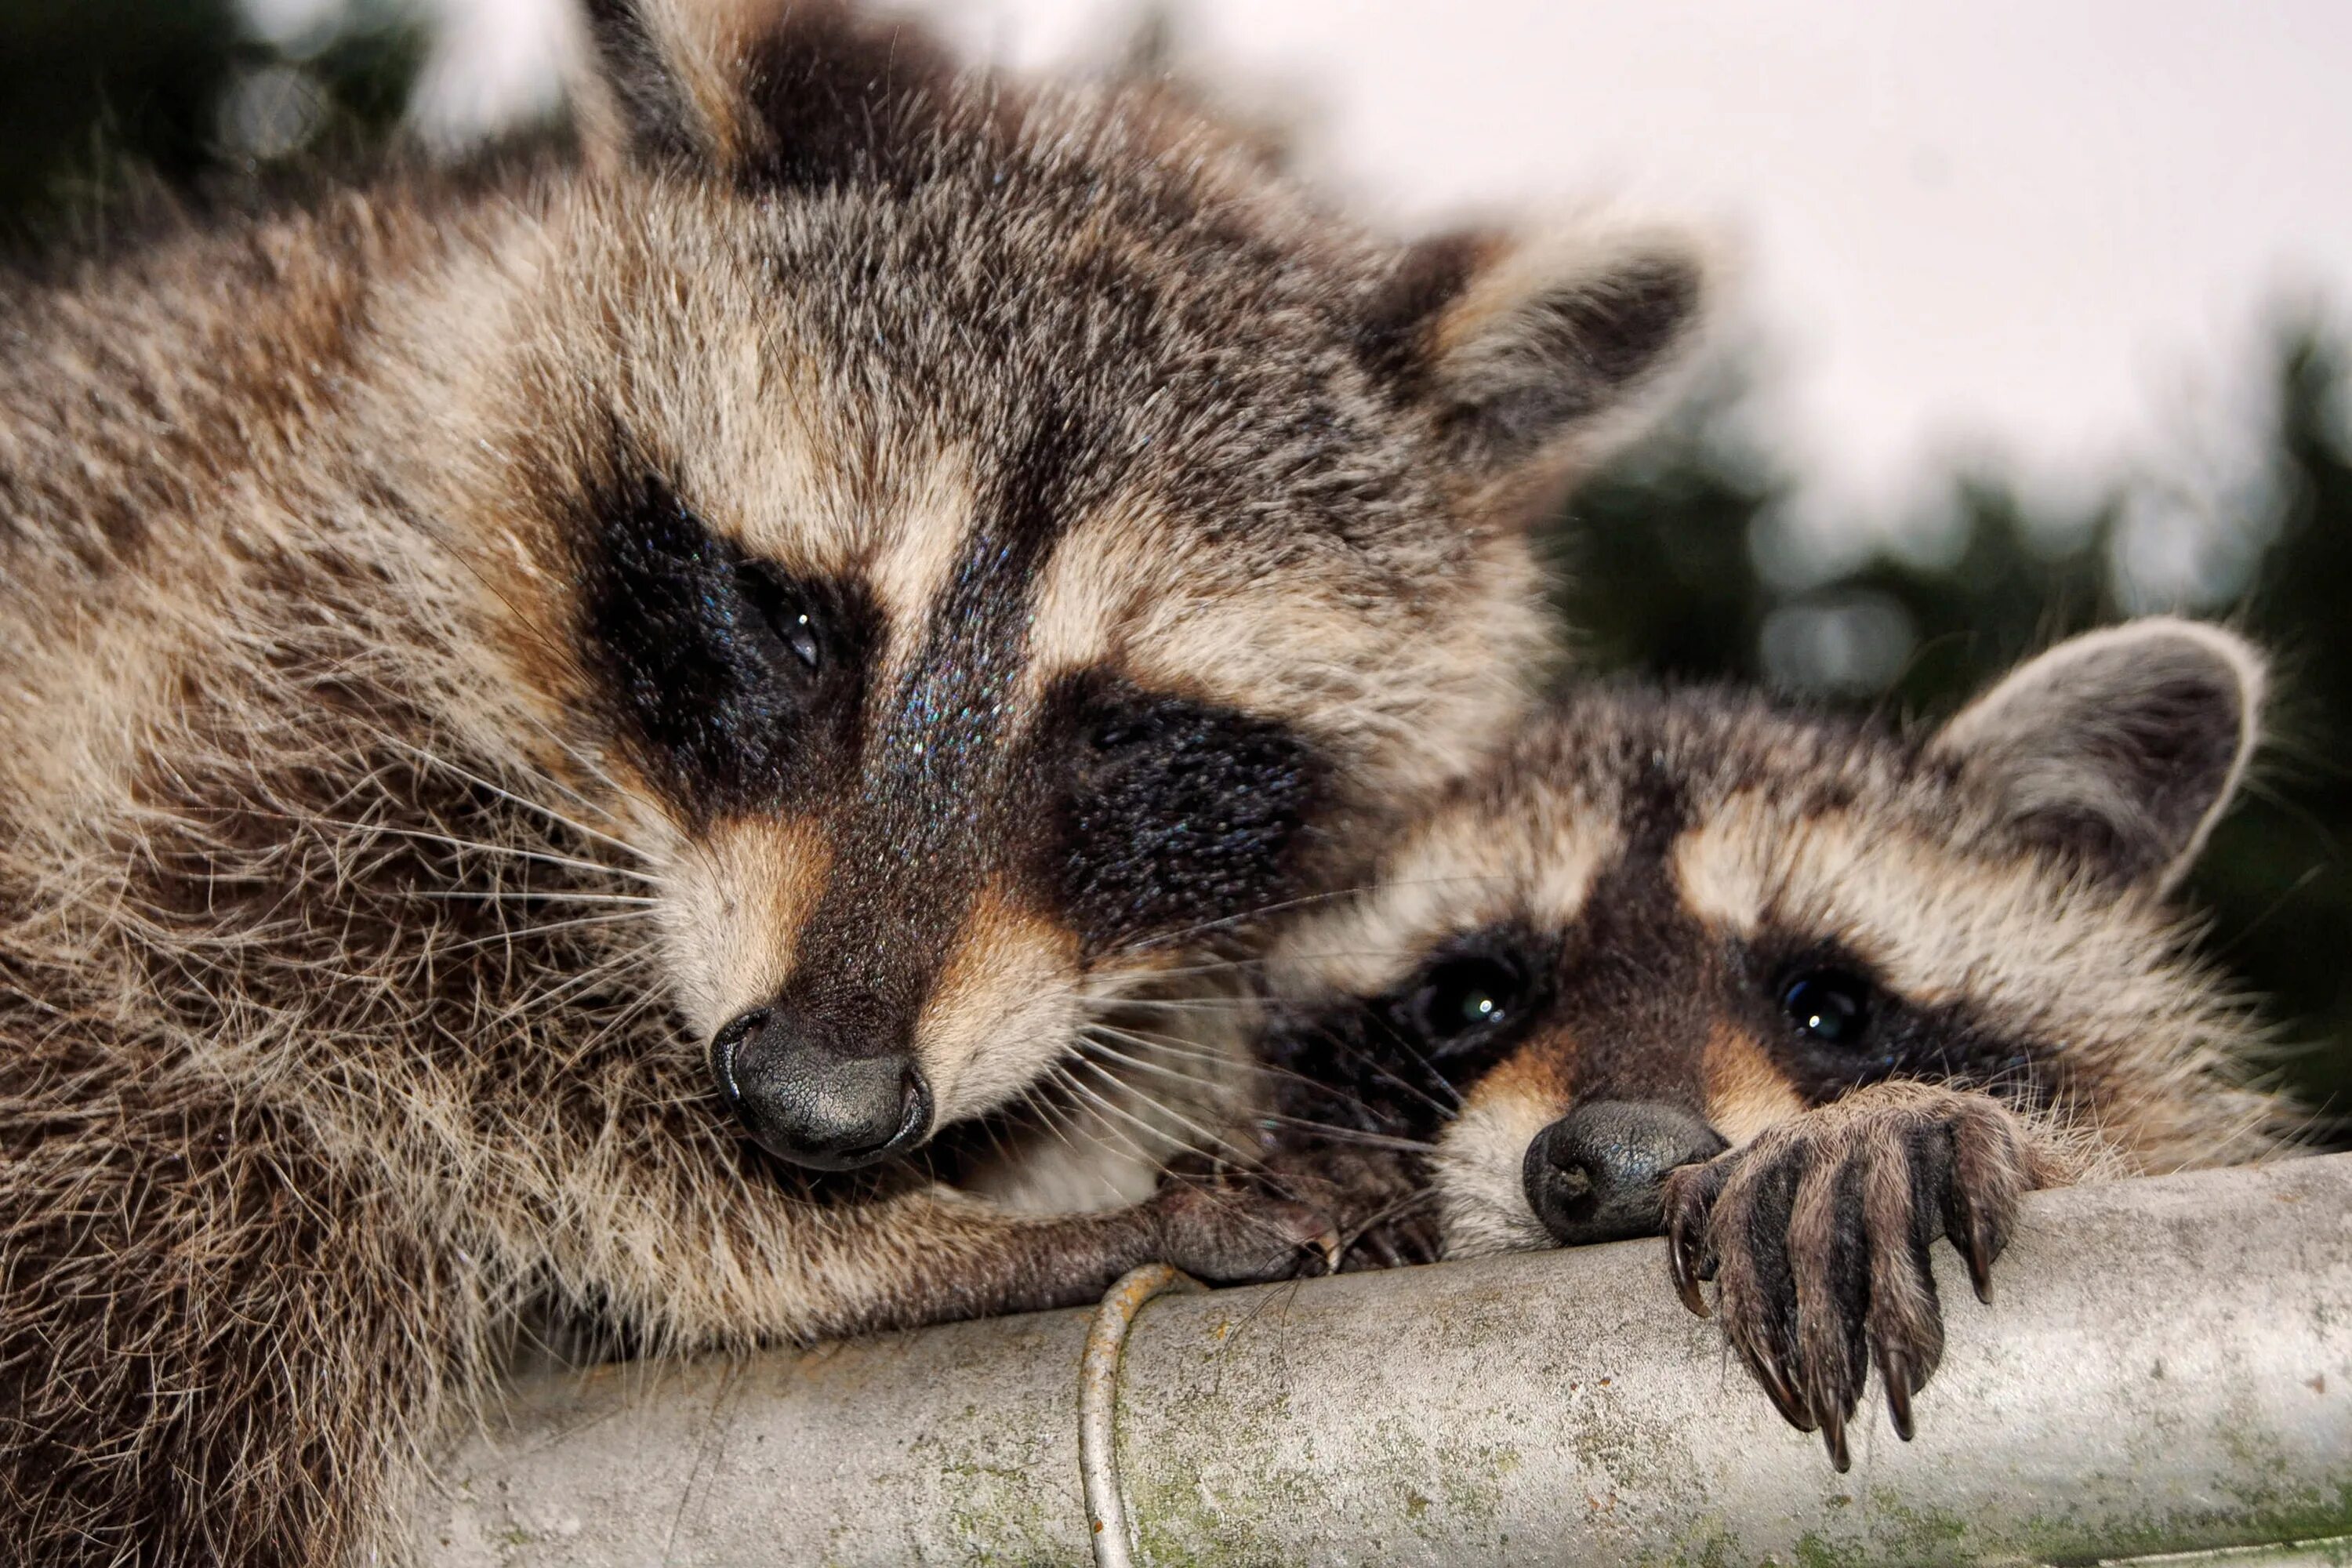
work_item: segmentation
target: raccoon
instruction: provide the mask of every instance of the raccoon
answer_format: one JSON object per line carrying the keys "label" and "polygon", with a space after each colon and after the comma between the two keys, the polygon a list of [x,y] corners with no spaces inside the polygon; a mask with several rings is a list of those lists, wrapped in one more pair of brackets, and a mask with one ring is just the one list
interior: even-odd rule
{"label": "raccoon", "polygon": [[1018,1215],[933,1180],[926,1146],[1049,1082],[1089,1018],[1255,940],[1237,915],[1344,882],[1356,844],[1507,728],[1548,624],[1523,522],[1633,422],[1695,330],[1706,278],[1682,239],[1636,228],[1389,242],[1326,211],[1178,94],[1141,86],[1026,84],[959,64],[920,31],[822,5],[597,0],[578,144],[386,171],[299,203],[201,220],[11,285],[0,322],[0,1559],[24,1563],[326,1564],[400,1552],[399,1502],[442,1425],[477,1406],[526,1324],[659,1352],[825,1335],[1082,1300],[1151,1258],[1233,1279],[1286,1270],[1324,1219],[1295,1204],[1234,1207],[1183,1186],[1100,1214]]}
{"label": "raccoon", "polygon": [[1329,1179],[1336,1152],[1366,1214],[1417,1191],[1434,1203],[1386,1226],[1378,1261],[1594,1243],[1664,1233],[1680,1299],[1703,1317],[1711,1310],[1781,1413],[1847,1467],[1846,1428],[1874,1363],[1896,1433],[1911,1437],[1913,1397],[1938,1365],[1944,1335],[1927,1249],[1948,1236],[1983,1296],[2025,1191],[2091,1177],[2245,1161],[2281,1148],[2294,1119],[2284,1101],[2254,1087],[2254,1014],[2191,949],[2191,932],[2168,896],[2237,787],[2255,742],[2265,667],[2253,647],[2211,626],[2156,618],[2079,637],[2021,666],[1934,733],[1908,736],[1728,691],[1599,685],[1571,692],[1492,767],[1462,784],[1389,849],[1367,894],[1286,934],[1268,974],[1282,1008],[1267,1039],[1272,1113],[1260,1123],[1269,1164]]}

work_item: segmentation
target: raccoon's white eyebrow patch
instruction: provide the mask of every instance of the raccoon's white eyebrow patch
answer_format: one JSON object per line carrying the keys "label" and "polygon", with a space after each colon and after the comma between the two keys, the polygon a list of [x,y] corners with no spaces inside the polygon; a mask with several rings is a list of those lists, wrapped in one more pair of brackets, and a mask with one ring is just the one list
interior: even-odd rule
{"label": "raccoon's white eyebrow patch", "polygon": [[875,690],[890,690],[900,682],[924,643],[935,608],[944,596],[957,564],[969,552],[971,531],[976,526],[980,499],[967,455],[959,452],[940,458],[917,482],[908,484],[886,522],[866,570],[884,620],[883,657],[873,681]]}
{"label": "raccoon's white eyebrow patch", "polygon": [[1786,829],[1754,795],[1735,795],[1679,838],[1669,855],[1668,865],[1683,905],[1695,918],[1746,938],[1758,930],[1767,896],[1764,857],[1758,852],[1762,845],[1782,840]]}
{"label": "raccoon's white eyebrow patch", "polygon": [[1023,675],[1020,700],[1033,707],[1057,678],[1111,661],[1113,629],[1124,639],[1155,635],[1150,616],[1130,626],[1129,609],[1135,600],[1172,575],[1160,526],[1131,500],[1118,499],[1073,521],[1055,546],[1032,596],[1033,613],[1028,634],[1029,663]]}
{"label": "raccoon's white eyebrow patch", "polygon": [[1437,816],[1410,839],[1381,875],[1369,896],[1304,926],[1285,951],[1312,971],[1318,982],[1361,997],[1393,989],[1441,943],[1471,931],[1515,922],[1545,931],[1564,930],[1578,919],[1602,868],[1622,852],[1622,836],[1580,812],[1546,805],[1497,819],[1480,810],[1460,809]]}
{"label": "raccoon's white eyebrow patch", "polygon": [[1110,668],[1148,689],[1181,692],[1254,715],[1287,721],[1312,734],[1325,730],[1346,695],[1301,679],[1302,670],[1349,677],[1375,662],[1361,614],[1339,610],[1321,591],[1345,583],[1348,574],[1335,563],[1330,584],[1301,583],[1301,572],[1268,573],[1253,564],[1244,543],[1187,542],[1184,521],[1159,514],[1131,494],[1089,508],[1057,542],[1035,592],[1023,700],[1032,704],[1062,676],[1092,668]]}
{"label": "raccoon's white eyebrow patch", "polygon": [[1517,847],[1531,873],[1526,897],[1526,913],[1539,925],[1563,930],[1581,916],[1594,884],[1604,868],[1624,852],[1622,832],[1581,820],[1571,811],[1537,816],[1527,824],[1529,841]]}
{"label": "raccoon's white eyebrow patch", "polygon": [[2098,900],[2078,905],[2057,890],[2036,864],[1969,857],[1897,818],[1881,821],[1842,811],[1796,816],[1759,796],[1737,797],[1677,844],[1672,861],[1682,896],[1693,913],[1746,939],[1768,928],[1794,938],[1836,940],[1873,967],[1880,980],[1912,1005],[1929,1007],[1965,1005],[1992,1018],[2050,1027],[2053,1019],[2094,1002],[2083,991],[2095,975],[2140,974],[2161,955],[2130,956],[2095,950],[2116,938]]}

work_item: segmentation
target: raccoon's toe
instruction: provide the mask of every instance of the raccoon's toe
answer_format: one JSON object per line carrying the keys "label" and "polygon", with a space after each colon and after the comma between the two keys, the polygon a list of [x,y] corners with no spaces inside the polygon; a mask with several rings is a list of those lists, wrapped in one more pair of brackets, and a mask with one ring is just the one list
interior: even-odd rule
{"label": "raccoon's toe", "polygon": [[1147,1205],[1156,1222],[1159,1258],[1200,1278],[1217,1283],[1248,1283],[1335,1270],[1340,1252],[1339,1230],[1325,1209],[1241,1184],[1171,1180]]}

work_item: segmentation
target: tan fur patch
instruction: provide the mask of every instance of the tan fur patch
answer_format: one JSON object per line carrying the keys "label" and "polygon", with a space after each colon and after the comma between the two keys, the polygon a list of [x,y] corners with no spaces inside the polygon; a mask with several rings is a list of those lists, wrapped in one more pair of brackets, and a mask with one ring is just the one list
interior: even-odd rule
{"label": "tan fur patch", "polygon": [[1553,1246],[1549,1234],[1528,1203],[1521,1173],[1528,1148],[1537,1135],[1570,1108],[1571,1091],[1565,1068],[1574,1050],[1558,1041],[1540,1041],[1522,1047],[1474,1087],[1432,1156],[1433,1176],[1443,1209],[1446,1256],[1465,1257]]}
{"label": "tan fur patch", "polygon": [[1707,1118],[1717,1131],[1736,1147],[1748,1142],[1769,1127],[1806,1110],[1805,1102],[1761,1046],[1743,1031],[1719,1022],[1712,1028],[1704,1052]]}
{"label": "tan fur patch", "polygon": [[916,1048],[935,1094],[942,1124],[992,1110],[1033,1083],[1068,1048],[1077,1009],[1075,989],[1080,973],[1076,935],[1066,927],[1009,900],[1001,885],[990,885],[977,896],[915,1027]]}
{"label": "tan fur patch", "polygon": [[706,1040],[730,1018],[772,996],[790,974],[799,932],[822,893],[830,870],[832,846],[820,823],[805,819],[751,819],[719,825],[675,869],[675,897],[666,902],[663,917],[680,981],[680,1005],[698,1037]]}

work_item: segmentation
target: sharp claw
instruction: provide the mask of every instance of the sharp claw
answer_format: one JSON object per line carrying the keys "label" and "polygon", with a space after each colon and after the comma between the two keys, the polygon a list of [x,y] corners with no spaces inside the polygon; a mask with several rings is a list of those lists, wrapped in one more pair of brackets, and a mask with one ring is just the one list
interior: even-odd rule
{"label": "sharp claw", "polygon": [[1972,1218],[1968,1229],[1969,1244],[1965,1250],[1972,1288],[1980,1302],[1990,1306],[1992,1299],[1988,1240]]}
{"label": "sharp claw", "polygon": [[1809,1433],[1816,1429],[1816,1425],[1775,1359],[1766,1355],[1758,1361],[1756,1367],[1759,1381],[1780,1415],[1797,1430]]}
{"label": "sharp claw", "polygon": [[1339,1271],[1343,1250],[1341,1239],[1335,1229],[1326,1229],[1311,1245],[1322,1258],[1328,1273],[1336,1274]]}
{"label": "sharp claw", "polygon": [[1688,1247],[1685,1244],[1684,1237],[1678,1234],[1670,1244],[1669,1257],[1672,1278],[1682,1302],[1690,1312],[1698,1318],[1706,1319],[1712,1314],[1698,1286]]}
{"label": "sharp claw", "polygon": [[1850,1468],[1851,1460],[1846,1440],[1843,1418],[1833,1410],[1824,1413],[1822,1428],[1830,1458],[1836,1471],[1844,1475]]}
{"label": "sharp claw", "polygon": [[1911,1442],[1915,1431],[1911,1404],[1912,1389],[1907,1358],[1898,1352],[1881,1352],[1881,1371],[1890,1417],[1895,1433],[1903,1442]]}
{"label": "sharp claw", "polygon": [[1948,1236],[1967,1261],[1972,1288],[1979,1301],[1988,1305],[1991,1303],[1990,1264],[1997,1252],[1964,1185],[1955,1177],[1950,1192],[1951,1215],[1947,1227]]}

